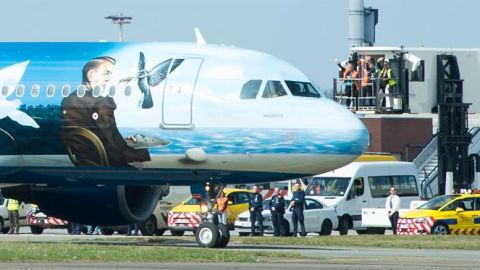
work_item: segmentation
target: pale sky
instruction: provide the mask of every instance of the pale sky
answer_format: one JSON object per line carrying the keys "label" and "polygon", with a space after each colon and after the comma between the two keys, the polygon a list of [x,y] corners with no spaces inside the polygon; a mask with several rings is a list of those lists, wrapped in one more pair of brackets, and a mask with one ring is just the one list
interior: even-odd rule
{"label": "pale sky", "polygon": [[[0,41],[94,41],[103,40],[116,41],[118,37],[118,28],[103,18],[109,15],[123,14],[134,17],[132,25],[125,25],[125,41],[194,41],[193,27],[199,27],[208,43],[224,44],[262,51],[276,56],[298,67],[323,89],[331,88],[333,76],[337,73],[333,59],[337,58],[342,59],[348,56],[347,26],[348,0],[178,0],[172,1],[152,0],[0,0]],[[416,47],[422,45],[426,47],[480,47],[478,31],[480,24],[477,19],[480,1],[458,0],[365,0],[365,6],[379,9],[379,22],[376,33],[376,46],[397,46],[402,45]]]}

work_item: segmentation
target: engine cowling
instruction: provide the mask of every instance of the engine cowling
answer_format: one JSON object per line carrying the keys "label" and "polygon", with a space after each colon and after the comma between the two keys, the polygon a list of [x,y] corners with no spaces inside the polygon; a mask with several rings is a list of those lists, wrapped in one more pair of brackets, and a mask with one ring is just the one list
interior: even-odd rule
{"label": "engine cowling", "polygon": [[74,222],[83,224],[100,225],[121,225],[137,223],[146,220],[154,210],[159,199],[165,191],[165,187],[159,186],[130,186],[120,185],[116,186],[78,185],[73,186],[47,186],[43,187],[35,186],[31,186],[27,188],[10,188],[2,191],[6,197],[18,198],[23,201],[37,203],[42,211],[48,215]]}

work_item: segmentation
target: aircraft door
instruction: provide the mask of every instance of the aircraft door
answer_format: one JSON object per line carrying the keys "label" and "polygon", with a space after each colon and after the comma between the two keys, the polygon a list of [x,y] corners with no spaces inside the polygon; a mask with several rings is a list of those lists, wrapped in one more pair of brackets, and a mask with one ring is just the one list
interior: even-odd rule
{"label": "aircraft door", "polygon": [[357,227],[361,227],[361,209],[368,207],[369,200],[366,195],[365,188],[364,178],[362,177],[355,178],[353,183],[348,194],[347,199],[348,203],[347,204],[350,210],[351,218],[352,216],[354,228]]}
{"label": "aircraft door", "polygon": [[192,121],[192,101],[198,75],[203,59],[201,58],[187,58],[183,59],[175,59],[172,65],[181,61],[175,69],[168,73],[165,84],[163,99],[163,113],[161,127],[164,128],[191,128],[193,124]]}

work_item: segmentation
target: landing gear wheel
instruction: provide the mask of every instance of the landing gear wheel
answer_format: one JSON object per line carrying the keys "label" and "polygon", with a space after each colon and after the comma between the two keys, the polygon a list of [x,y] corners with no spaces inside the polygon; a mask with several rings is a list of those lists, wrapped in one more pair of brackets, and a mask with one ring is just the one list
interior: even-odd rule
{"label": "landing gear wheel", "polygon": [[215,224],[211,223],[203,223],[196,229],[196,233],[195,237],[197,242],[199,246],[208,248],[212,248],[216,246],[219,242],[220,238],[220,234],[219,229]]}
{"label": "landing gear wheel", "polygon": [[218,248],[222,248],[227,246],[229,242],[230,238],[230,235],[229,230],[227,226],[221,223],[217,225],[219,226],[218,227],[220,235],[219,241],[217,245],[214,247]]}

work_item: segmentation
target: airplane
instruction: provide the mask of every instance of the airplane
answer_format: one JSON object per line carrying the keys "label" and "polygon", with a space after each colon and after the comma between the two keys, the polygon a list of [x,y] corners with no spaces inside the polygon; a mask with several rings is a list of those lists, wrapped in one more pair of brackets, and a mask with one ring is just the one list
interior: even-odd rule
{"label": "airplane", "polygon": [[[320,92],[306,75],[290,64],[266,53],[229,46],[207,44],[202,37],[198,43],[43,42],[25,43],[12,42],[0,43],[0,180],[3,196],[38,204],[45,213],[81,224],[116,225],[140,222],[148,218],[168,186],[191,185],[192,194],[205,195],[205,184],[217,187],[232,184],[277,181],[319,174],[345,165],[356,159],[368,147],[369,137],[367,129],[355,115]],[[211,239],[205,236],[200,246],[215,246]],[[210,234],[217,234],[215,226],[207,227]]]}

